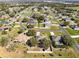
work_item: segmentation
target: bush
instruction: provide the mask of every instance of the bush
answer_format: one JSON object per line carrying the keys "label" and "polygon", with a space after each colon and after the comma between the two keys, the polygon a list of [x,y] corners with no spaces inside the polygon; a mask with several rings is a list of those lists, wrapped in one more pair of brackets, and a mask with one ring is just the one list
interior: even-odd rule
{"label": "bush", "polygon": [[30,20],[27,18],[24,18],[22,21],[22,22],[26,22]]}
{"label": "bush", "polygon": [[43,47],[44,49],[48,49],[46,48],[50,47],[51,43],[51,41],[45,38],[43,39],[42,39],[38,42],[40,42],[39,47]]}
{"label": "bush", "polygon": [[79,28],[79,23],[77,25]]}
{"label": "bush", "polygon": [[7,33],[7,31],[2,31],[2,35],[8,34]]}
{"label": "bush", "polygon": [[38,43],[36,39],[36,38],[33,37],[27,41],[26,44],[31,47],[32,46],[36,46]]}
{"label": "bush", "polygon": [[33,28],[35,26],[33,25],[28,25],[27,28]]}
{"label": "bush", "polygon": [[66,26],[69,25],[69,22],[64,21],[64,25]]}
{"label": "bush", "polygon": [[28,30],[28,33],[27,31],[26,35],[31,36],[35,36],[36,32],[33,30]]}
{"label": "bush", "polygon": [[72,41],[74,40],[70,39],[72,38],[67,35],[63,35],[62,37],[62,41],[64,45],[68,46],[72,46],[74,42]]}
{"label": "bush", "polygon": [[8,41],[8,38],[6,37],[0,37],[0,44],[2,47],[7,45]]}

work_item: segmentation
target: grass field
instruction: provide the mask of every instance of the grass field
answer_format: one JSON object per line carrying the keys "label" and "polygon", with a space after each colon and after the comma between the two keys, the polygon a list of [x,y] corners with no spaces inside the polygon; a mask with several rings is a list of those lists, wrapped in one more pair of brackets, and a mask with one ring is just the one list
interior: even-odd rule
{"label": "grass field", "polygon": [[66,28],[67,31],[72,35],[79,35],[79,30],[74,30],[70,28]]}
{"label": "grass field", "polygon": [[72,48],[66,49],[62,50],[64,49],[61,50],[57,49],[59,50],[55,50],[51,53],[24,53],[20,51],[16,52],[8,52],[5,48],[1,47],[0,48],[0,57],[3,58],[12,58],[10,57],[15,58],[40,58],[38,57],[43,58],[60,58],[58,57],[63,58],[78,58],[79,56],[79,54],[75,52]]}
{"label": "grass field", "polygon": [[79,6],[75,7],[68,7],[69,9],[78,10],[79,10]]}
{"label": "grass field", "polygon": [[79,38],[74,38],[75,42],[79,44]]}

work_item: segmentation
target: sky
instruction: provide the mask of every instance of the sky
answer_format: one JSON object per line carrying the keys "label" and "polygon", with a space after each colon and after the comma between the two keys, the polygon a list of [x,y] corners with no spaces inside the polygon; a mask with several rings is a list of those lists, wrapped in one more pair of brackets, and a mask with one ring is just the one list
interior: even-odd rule
{"label": "sky", "polygon": [[[56,1],[79,1],[79,0],[56,0]],[[0,1],[16,1],[16,0],[0,0]],[[53,0],[48,0],[48,1],[53,1]],[[19,0],[19,1],[22,1],[22,0]],[[28,0],[31,1],[31,0]],[[26,1],[28,1],[26,0]],[[54,0],[55,1],[55,0]]]}
{"label": "sky", "polygon": [[1,1],[79,1],[79,0],[0,0]]}

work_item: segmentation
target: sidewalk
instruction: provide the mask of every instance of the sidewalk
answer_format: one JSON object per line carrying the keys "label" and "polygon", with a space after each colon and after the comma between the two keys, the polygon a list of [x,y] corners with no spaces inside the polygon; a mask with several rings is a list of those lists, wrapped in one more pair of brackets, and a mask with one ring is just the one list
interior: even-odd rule
{"label": "sidewalk", "polygon": [[79,35],[71,35],[71,38],[79,38]]}
{"label": "sidewalk", "polygon": [[52,51],[27,51],[27,53],[52,53]]}

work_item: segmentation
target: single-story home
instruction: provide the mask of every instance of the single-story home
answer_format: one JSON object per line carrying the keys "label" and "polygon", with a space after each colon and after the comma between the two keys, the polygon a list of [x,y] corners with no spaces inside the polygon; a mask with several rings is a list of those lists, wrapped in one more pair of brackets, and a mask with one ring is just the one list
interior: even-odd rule
{"label": "single-story home", "polygon": [[69,27],[75,30],[79,30],[79,27],[76,25],[72,25]]}

